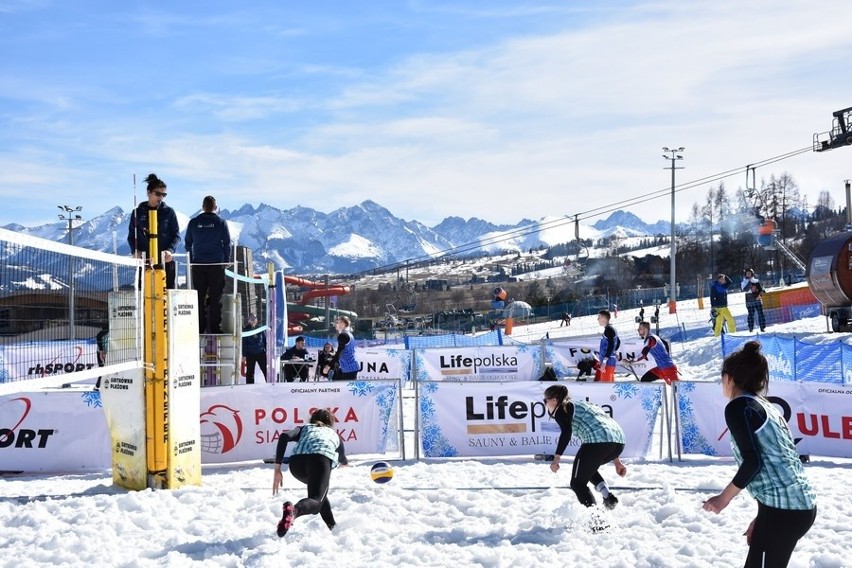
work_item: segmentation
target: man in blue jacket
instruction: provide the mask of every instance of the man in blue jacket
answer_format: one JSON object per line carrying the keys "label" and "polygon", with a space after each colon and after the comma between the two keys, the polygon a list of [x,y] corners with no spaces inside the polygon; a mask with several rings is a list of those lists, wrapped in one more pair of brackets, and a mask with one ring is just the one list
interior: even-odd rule
{"label": "man in blue jacket", "polygon": [[217,208],[215,197],[207,196],[203,199],[202,213],[190,220],[185,237],[185,246],[190,258],[193,288],[198,292],[199,320],[199,333],[221,334],[221,297],[225,283],[225,263],[229,261],[231,240],[227,224],[216,212]]}

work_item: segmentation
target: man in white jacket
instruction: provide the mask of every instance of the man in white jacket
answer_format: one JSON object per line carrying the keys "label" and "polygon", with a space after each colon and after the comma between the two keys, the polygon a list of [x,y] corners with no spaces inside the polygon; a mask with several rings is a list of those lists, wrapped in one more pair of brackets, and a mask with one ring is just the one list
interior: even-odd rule
{"label": "man in white jacket", "polygon": [[761,332],[765,331],[766,324],[763,309],[761,296],[764,291],[759,280],[752,269],[746,269],[741,284],[741,288],[745,293],[745,298],[748,315],[747,319],[749,332],[753,331],[755,321],[755,313],[757,313],[759,327]]}

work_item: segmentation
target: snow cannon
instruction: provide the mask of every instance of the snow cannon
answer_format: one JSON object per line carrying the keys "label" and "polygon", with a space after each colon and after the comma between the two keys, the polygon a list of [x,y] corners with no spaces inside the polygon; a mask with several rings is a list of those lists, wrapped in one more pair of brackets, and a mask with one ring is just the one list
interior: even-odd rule
{"label": "snow cannon", "polygon": [[852,331],[852,232],[845,232],[818,243],[812,251],[807,266],[806,277],[811,291],[820,303],[822,314],[830,319],[832,332]]}
{"label": "snow cannon", "polygon": [[493,299],[491,305],[492,309],[497,310],[501,310],[504,308],[507,295],[506,291],[501,287],[497,287],[492,290],[493,295]]}

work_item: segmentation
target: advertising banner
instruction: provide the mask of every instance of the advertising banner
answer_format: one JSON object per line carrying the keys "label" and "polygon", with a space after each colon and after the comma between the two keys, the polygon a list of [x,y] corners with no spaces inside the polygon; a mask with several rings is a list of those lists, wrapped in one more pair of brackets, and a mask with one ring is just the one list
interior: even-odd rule
{"label": "advertising banner", "polygon": [[[842,386],[828,383],[802,382],[778,382],[772,384],[767,399],[775,405],[785,418],[800,454],[841,457],[852,457],[852,386]],[[723,396],[720,383],[702,383],[678,382],[677,387],[677,405],[679,416],[683,453],[725,456],[731,456],[730,436],[724,418],[724,410],[729,400]]]}
{"label": "advertising banner", "polygon": [[201,476],[200,426],[198,416],[200,401],[200,366],[197,346],[199,342],[197,306],[197,293],[193,290],[169,290],[169,327],[167,399],[169,410],[167,487],[173,489],[186,485],[201,485]]}
{"label": "advertising banner", "polygon": [[355,357],[361,366],[357,378],[363,380],[400,379],[408,380],[410,372],[410,351],[403,349],[356,348]]}
{"label": "advertising banner", "polygon": [[234,387],[210,387],[202,390],[200,419],[202,459],[204,463],[227,463],[247,460],[272,458],[281,432],[309,423],[311,413],[318,408],[331,408],[337,420],[336,430],[344,441],[347,454],[382,453],[385,449],[390,415],[397,403],[400,384],[396,381],[280,383],[245,385]]}
{"label": "advertising banner", "polygon": [[[112,451],[113,480],[117,485],[130,489],[146,489],[147,483],[144,369],[139,368],[103,376],[100,390]],[[111,293],[108,298],[110,335],[107,362],[112,364],[118,356],[141,359],[140,346],[137,340],[137,323],[139,315],[134,303],[128,300],[126,293]]]}
{"label": "advertising banner", "polygon": [[94,338],[89,339],[37,342],[0,346],[0,382],[20,381],[51,376],[65,375],[97,367],[97,350]]}
{"label": "advertising banner", "polygon": [[[566,341],[548,342],[545,347],[547,360],[552,363],[554,370],[559,377],[577,377],[579,373],[580,361],[587,359],[599,359],[600,336],[573,337]],[[637,379],[642,377],[647,371],[656,366],[653,356],[649,354],[648,360],[636,361],[641,355],[644,342],[638,335],[629,339],[621,338],[621,346],[615,354],[618,362],[617,371],[631,374],[635,373]]]}
{"label": "advertising banner", "polygon": [[104,470],[110,466],[111,454],[111,444],[106,426],[99,393],[91,390],[65,389],[61,391],[49,390],[21,393],[0,397],[0,470],[34,472],[78,472]]}
{"label": "advertising banner", "polygon": [[415,351],[417,375],[415,379],[419,381],[529,381],[536,380],[542,375],[540,345],[508,346],[457,347],[447,348],[425,349]]}
{"label": "advertising banner", "polygon": [[[466,382],[422,382],[417,385],[420,398],[419,429],[421,446],[426,457],[501,456],[554,452],[560,433],[559,425],[548,415],[541,396],[547,385],[525,382],[500,383]],[[663,385],[651,383],[598,383],[570,386],[569,391],[572,399],[589,401],[597,404],[621,425],[625,433],[627,443],[622,457],[643,458],[650,447],[653,430],[662,399]],[[566,454],[574,455],[581,442],[573,437]]]}

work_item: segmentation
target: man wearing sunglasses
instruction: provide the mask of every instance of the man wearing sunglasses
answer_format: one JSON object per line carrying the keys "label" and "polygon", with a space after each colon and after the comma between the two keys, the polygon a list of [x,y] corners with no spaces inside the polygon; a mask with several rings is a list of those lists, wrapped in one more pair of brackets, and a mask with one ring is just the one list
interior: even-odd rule
{"label": "man wearing sunglasses", "polygon": [[[132,252],[136,258],[148,257],[149,243],[148,223],[149,211],[156,210],[158,214],[158,223],[157,232],[158,248],[160,252],[166,273],[166,288],[174,290],[176,273],[173,255],[180,240],[180,230],[175,212],[172,208],[165,204],[164,200],[167,195],[165,183],[153,173],[144,178],[147,185],[147,201],[140,203],[132,213],[130,219],[128,241]],[[159,263],[161,259],[156,259],[154,263]]]}

